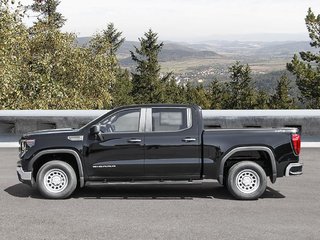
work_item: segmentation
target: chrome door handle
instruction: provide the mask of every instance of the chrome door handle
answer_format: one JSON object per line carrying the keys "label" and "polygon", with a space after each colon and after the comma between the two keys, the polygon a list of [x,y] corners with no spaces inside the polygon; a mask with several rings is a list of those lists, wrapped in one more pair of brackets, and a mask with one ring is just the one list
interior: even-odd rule
{"label": "chrome door handle", "polygon": [[184,142],[193,142],[197,140],[194,138],[190,138],[188,137],[181,140]]}
{"label": "chrome door handle", "polygon": [[131,143],[140,143],[141,141],[141,139],[130,139],[126,142]]}

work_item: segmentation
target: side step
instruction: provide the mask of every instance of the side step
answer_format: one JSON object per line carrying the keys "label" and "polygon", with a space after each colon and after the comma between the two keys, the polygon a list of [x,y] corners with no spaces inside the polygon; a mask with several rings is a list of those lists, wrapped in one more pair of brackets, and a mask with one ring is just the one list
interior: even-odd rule
{"label": "side step", "polygon": [[174,180],[152,181],[102,181],[104,182],[98,181],[87,181],[85,182],[85,186],[92,186],[111,185],[194,185],[206,183],[210,183],[217,182],[216,180],[210,179],[207,179],[203,180],[194,180],[190,181],[186,180],[180,180],[172,181]]}

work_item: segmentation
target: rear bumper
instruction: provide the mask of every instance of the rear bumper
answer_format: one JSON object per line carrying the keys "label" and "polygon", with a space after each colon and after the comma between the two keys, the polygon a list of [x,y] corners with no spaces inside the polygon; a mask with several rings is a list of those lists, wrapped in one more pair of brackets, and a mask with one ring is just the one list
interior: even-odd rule
{"label": "rear bumper", "polygon": [[285,172],[285,176],[297,175],[301,175],[302,173],[303,164],[299,163],[290,163],[287,167]]}
{"label": "rear bumper", "polygon": [[21,182],[29,185],[32,186],[32,172],[26,172],[21,168],[23,167],[17,167],[16,169],[19,181]]}

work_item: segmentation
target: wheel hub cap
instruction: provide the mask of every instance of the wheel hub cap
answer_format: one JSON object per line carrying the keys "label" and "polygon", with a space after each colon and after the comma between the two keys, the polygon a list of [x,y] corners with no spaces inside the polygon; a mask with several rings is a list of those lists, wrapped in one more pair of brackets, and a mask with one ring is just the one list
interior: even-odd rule
{"label": "wheel hub cap", "polygon": [[61,177],[57,176],[56,176],[52,178],[52,183],[55,185],[59,185],[62,181]]}
{"label": "wheel hub cap", "polygon": [[246,176],[244,178],[243,176],[242,182],[245,186],[249,186],[250,185],[252,181],[250,177]]}
{"label": "wheel hub cap", "polygon": [[258,174],[254,171],[250,169],[245,169],[243,170],[237,174],[236,179],[236,185],[239,190],[244,193],[248,193],[248,194],[252,193],[258,189],[260,185],[260,178]]}
{"label": "wheel hub cap", "polygon": [[63,170],[59,169],[51,169],[45,174],[44,179],[44,185],[49,192],[53,193],[57,193],[61,192],[67,187],[68,183],[68,177],[66,173]]}

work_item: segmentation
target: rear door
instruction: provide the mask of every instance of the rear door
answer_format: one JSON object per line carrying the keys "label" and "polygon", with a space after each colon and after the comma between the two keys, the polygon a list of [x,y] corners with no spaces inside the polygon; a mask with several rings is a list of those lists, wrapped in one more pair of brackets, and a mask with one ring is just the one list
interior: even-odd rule
{"label": "rear door", "polygon": [[146,177],[156,179],[195,179],[200,178],[201,162],[201,148],[198,129],[196,118],[192,112],[192,108],[186,107],[153,107],[147,109],[145,143],[145,173]]}

